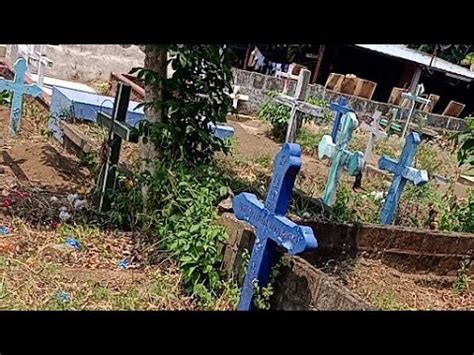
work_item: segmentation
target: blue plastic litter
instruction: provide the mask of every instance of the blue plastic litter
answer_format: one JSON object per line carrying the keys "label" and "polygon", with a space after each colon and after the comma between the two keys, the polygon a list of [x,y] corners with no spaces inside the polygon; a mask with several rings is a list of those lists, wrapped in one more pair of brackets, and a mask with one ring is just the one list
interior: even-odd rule
{"label": "blue plastic litter", "polygon": [[59,291],[56,296],[57,300],[63,303],[69,303],[71,301],[71,297],[69,293],[63,291]]}
{"label": "blue plastic litter", "polygon": [[6,235],[10,233],[10,229],[8,227],[4,226],[0,226],[0,235]]}
{"label": "blue plastic litter", "polygon": [[122,259],[118,264],[119,268],[122,269],[127,269],[129,265],[129,264],[128,260],[124,259]]}
{"label": "blue plastic litter", "polygon": [[73,237],[71,237],[67,239],[66,242],[67,245],[72,247],[76,250],[78,250],[80,249],[80,245],[79,241],[75,238]]}

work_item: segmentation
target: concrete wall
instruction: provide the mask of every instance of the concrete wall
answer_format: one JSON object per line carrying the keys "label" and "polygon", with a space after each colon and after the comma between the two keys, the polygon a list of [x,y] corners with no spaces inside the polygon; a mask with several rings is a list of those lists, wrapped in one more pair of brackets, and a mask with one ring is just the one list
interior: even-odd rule
{"label": "concrete wall", "polygon": [[[283,92],[284,80],[282,79],[254,72],[246,71],[233,68],[235,84],[241,86],[241,93],[246,94],[250,96],[248,101],[239,102],[239,111],[243,114],[254,115],[264,103],[270,99],[269,94],[270,91]],[[385,103],[373,101],[349,95],[343,94],[349,98],[349,102],[358,115],[371,115],[376,110],[386,113],[396,106]],[[455,131],[463,129],[467,127],[465,120],[456,118],[429,113],[427,125],[435,129]],[[323,98],[329,101],[334,101],[339,99],[342,94],[326,89],[321,85],[317,84],[309,85],[308,96],[313,96]],[[295,92],[296,82],[292,81],[289,88],[289,95]]]}
{"label": "concrete wall", "polygon": [[[281,310],[371,310],[376,309],[372,305],[345,287],[341,285],[332,278],[316,268],[303,258],[284,255],[284,266],[280,269],[280,273],[274,285],[275,292],[271,300],[272,309]],[[252,229],[244,223],[239,221],[230,213],[223,213],[219,221],[226,229],[229,235],[227,242],[222,247],[224,252],[223,269],[243,279],[245,271],[242,266],[242,255],[245,250],[251,251],[255,238]]]}
{"label": "concrete wall", "polygon": [[[89,45],[44,45],[44,52],[53,62],[52,67],[46,67],[45,70],[46,75],[50,75],[59,79],[85,82],[96,79],[108,80],[111,72],[127,73],[134,67],[143,66],[145,56],[143,52],[135,45],[125,48],[119,45],[108,44],[104,45],[94,44]],[[13,63],[18,57],[18,45],[9,45],[7,56]],[[31,71],[36,74],[36,69],[32,65]]]}

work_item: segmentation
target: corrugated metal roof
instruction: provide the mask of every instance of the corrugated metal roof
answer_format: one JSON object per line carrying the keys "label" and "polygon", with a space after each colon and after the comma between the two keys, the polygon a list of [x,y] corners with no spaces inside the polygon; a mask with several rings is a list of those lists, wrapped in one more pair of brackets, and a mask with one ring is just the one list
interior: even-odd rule
{"label": "corrugated metal roof", "polygon": [[430,54],[415,50],[403,45],[376,45],[356,44],[356,46],[390,56],[406,60],[429,67],[431,62],[432,69],[456,75],[461,76],[467,79],[474,80],[474,73],[467,68],[452,63],[438,57],[433,58]]}

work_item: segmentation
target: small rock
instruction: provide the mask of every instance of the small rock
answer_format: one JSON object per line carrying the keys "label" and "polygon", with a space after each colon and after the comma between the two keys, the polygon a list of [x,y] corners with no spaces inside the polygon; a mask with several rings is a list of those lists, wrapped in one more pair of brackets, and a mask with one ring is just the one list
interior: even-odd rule
{"label": "small rock", "polygon": [[58,210],[61,212],[67,212],[68,208],[64,206],[63,206]]}
{"label": "small rock", "polygon": [[59,199],[57,197],[53,196],[50,198],[50,202],[58,202]]}
{"label": "small rock", "polygon": [[230,197],[222,201],[218,204],[218,210],[221,212],[232,212],[233,210],[232,204],[232,200]]}
{"label": "small rock", "polygon": [[71,214],[69,214],[69,213],[65,211],[61,211],[59,215],[59,217],[62,221],[66,221],[70,219],[71,218]]}
{"label": "small rock", "polygon": [[78,195],[76,194],[69,194],[67,197],[67,199],[71,205],[75,202],[74,201],[78,199]]}
{"label": "small rock", "polygon": [[87,201],[78,199],[74,201],[74,208],[77,209],[82,209],[86,204],[86,202]]}
{"label": "small rock", "polygon": [[56,244],[52,243],[47,245],[40,249],[39,254],[40,257],[48,260],[54,262],[58,262],[71,261],[72,257],[75,250],[67,245],[61,244]]}

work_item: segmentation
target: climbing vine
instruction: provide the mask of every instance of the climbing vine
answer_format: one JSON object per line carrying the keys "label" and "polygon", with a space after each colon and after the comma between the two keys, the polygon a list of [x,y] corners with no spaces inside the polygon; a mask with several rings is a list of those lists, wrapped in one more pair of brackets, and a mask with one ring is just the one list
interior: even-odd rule
{"label": "climbing vine", "polygon": [[212,128],[216,123],[225,121],[226,116],[231,108],[232,102],[228,94],[232,91],[232,73],[231,68],[232,52],[225,46],[214,45],[180,44],[176,45],[157,45],[149,46],[168,51],[169,57],[168,62],[174,72],[170,78],[163,78],[160,73],[148,68],[133,68],[132,73],[137,72],[137,77],[144,81],[145,85],[154,89],[162,90],[162,100],[155,100],[144,103],[145,108],[151,108],[162,113],[161,119],[156,122],[145,121],[141,128],[141,132],[145,142],[152,142],[156,150],[160,151],[160,156],[173,161],[183,159],[190,163],[206,162],[212,159],[213,153],[219,151],[228,152],[227,146],[222,140],[212,135]]}
{"label": "climbing vine", "polygon": [[170,257],[179,263],[186,289],[207,305],[222,293],[232,294],[219,269],[221,258],[219,247],[227,237],[224,229],[215,223],[217,203],[228,195],[227,180],[213,158],[216,152],[227,153],[229,144],[211,134],[217,122],[224,121],[231,108],[231,99],[228,94],[232,91],[231,52],[223,45],[154,45],[145,47],[145,53],[159,53],[158,60],[163,59],[163,50],[168,53],[167,65],[171,66],[174,74],[170,77],[163,77],[163,73],[149,67],[133,69],[147,90],[160,95],[147,95],[151,99],[142,104],[150,115],[156,114],[156,118],[145,121],[140,128],[143,143],[159,153],[157,160],[148,158],[148,164],[135,177],[132,184],[123,184],[114,197],[114,204],[110,216],[113,223],[139,230],[151,262]]}

